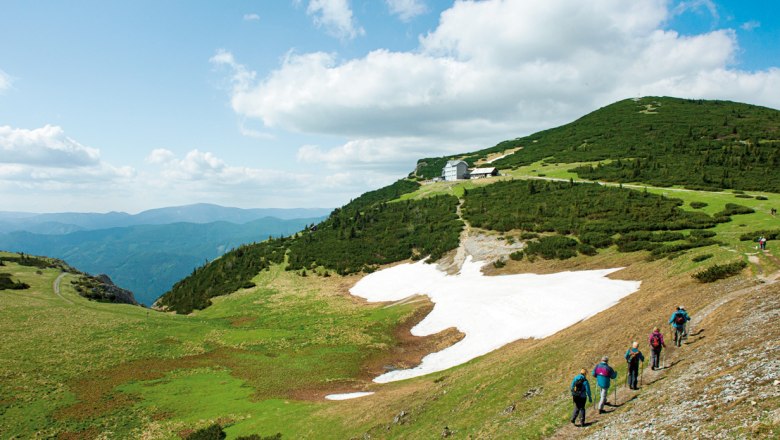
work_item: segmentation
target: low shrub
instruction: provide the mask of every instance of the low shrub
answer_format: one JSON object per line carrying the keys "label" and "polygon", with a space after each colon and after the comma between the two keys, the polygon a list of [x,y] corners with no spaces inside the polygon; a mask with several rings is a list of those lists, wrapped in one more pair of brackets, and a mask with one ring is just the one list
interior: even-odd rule
{"label": "low shrub", "polygon": [[713,254],[702,254],[692,258],[692,261],[695,262],[699,262],[704,261],[708,259],[713,257]]}
{"label": "low shrub", "polygon": [[707,283],[730,277],[739,274],[747,265],[746,261],[740,260],[728,264],[711,266],[704,270],[693,274],[692,276],[700,282]]}
{"label": "low shrub", "polygon": [[768,200],[768,198],[764,196],[758,195],[759,196],[755,196],[756,201],[757,200],[760,200],[765,201],[763,200]]}
{"label": "low shrub", "polygon": [[578,243],[577,248],[578,252],[584,255],[590,256],[594,256],[598,253],[597,249],[593,246],[589,244],[583,243]]}
{"label": "low shrub", "polygon": [[741,205],[730,203],[725,204],[725,209],[715,214],[715,217],[728,216],[740,214],[750,214],[756,212],[752,208]]}
{"label": "low shrub", "polygon": [[226,438],[226,434],[222,428],[220,424],[214,424],[204,428],[202,428],[190,434],[186,437],[186,440],[222,440]]}
{"label": "low shrub", "polygon": [[581,242],[592,246],[596,248],[604,248],[608,247],[613,244],[613,240],[612,236],[606,233],[596,232],[585,232],[580,235],[579,238]]}
{"label": "low shrub", "polygon": [[694,202],[690,202],[690,206],[694,209],[700,209],[705,207],[709,204],[705,202],[693,201]]}
{"label": "low shrub", "polygon": [[539,234],[532,232],[522,232],[520,236],[520,237],[522,240],[526,240],[535,239],[539,237]]}

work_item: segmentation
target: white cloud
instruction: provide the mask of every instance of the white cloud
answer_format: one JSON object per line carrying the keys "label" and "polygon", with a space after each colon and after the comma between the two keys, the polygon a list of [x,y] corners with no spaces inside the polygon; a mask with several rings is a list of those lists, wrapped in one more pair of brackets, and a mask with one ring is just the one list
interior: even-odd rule
{"label": "white cloud", "polygon": [[1,69],[0,70],[0,92],[4,92],[3,91],[10,88],[12,84],[12,80],[10,76],[5,72]]}
{"label": "white cloud", "polygon": [[425,4],[420,0],[385,0],[391,13],[398,16],[402,21],[406,22],[417,16],[424,14],[427,10]]}
{"label": "white cloud", "polygon": [[780,108],[779,69],[745,72],[732,67],[739,48],[736,33],[728,28],[686,37],[666,28],[669,18],[686,10],[704,10],[716,17],[708,1],[685,2],[670,10],[667,0],[628,2],[621,0],[529,2],[490,0],[479,2],[457,2],[442,14],[437,28],[421,37],[418,49],[403,53],[379,49],[358,58],[340,59],[336,54],[319,52],[287,55],[278,68],[261,78],[226,52],[220,52],[211,60],[230,67],[233,72],[232,108],[242,118],[254,119],[276,129],[337,136],[348,140],[338,147],[306,146],[298,149],[298,160],[357,169],[394,165],[399,174],[412,169],[414,157],[474,150],[507,139],[564,123],[611,102],[640,94],[669,95],[691,98],[725,98]]}
{"label": "white cloud", "polygon": [[310,0],[306,11],[313,19],[316,26],[325,28],[327,32],[331,35],[341,39],[351,39],[365,34],[364,29],[356,24],[351,8],[346,0]]}
{"label": "white cloud", "polygon": [[180,159],[172,152],[165,149],[155,149],[147,157],[146,161],[151,164],[160,166],[160,170],[156,175],[160,176],[159,183],[169,187],[185,183],[195,183],[202,187],[211,187],[242,186],[247,185],[246,189],[250,190],[254,188],[271,186],[283,183],[298,185],[307,184],[310,180],[310,176],[303,174],[297,174],[274,169],[261,169],[239,166],[231,166],[211,152],[203,152],[196,149],[190,151]]}
{"label": "white cloud", "polygon": [[258,21],[260,20],[260,16],[258,14],[254,13],[248,13],[243,15],[243,20],[246,21]]}
{"label": "white cloud", "polygon": [[135,177],[136,171],[130,166],[116,167],[101,160],[99,150],[85,146],[66,135],[61,127],[48,125],[35,129],[22,129],[5,126],[0,127],[0,197],[8,202],[10,206],[22,206],[61,203],[64,209],[73,209],[70,204],[73,198],[82,197],[87,200],[97,199],[99,195],[110,193],[115,195],[114,190],[123,188]]}
{"label": "white cloud", "polygon": [[751,20],[740,25],[740,28],[746,31],[751,31],[761,26],[760,22],[755,20]]}
{"label": "white cloud", "polygon": [[677,4],[673,10],[673,15],[680,15],[689,11],[699,12],[703,10],[706,10],[716,23],[720,17],[716,4],[711,0],[691,0],[689,1],[682,1]]}
{"label": "white cloud", "polygon": [[20,164],[64,168],[95,166],[99,161],[99,150],[85,146],[66,136],[62,128],[58,126],[47,125],[33,130],[14,128],[8,126],[0,126],[0,163]]}

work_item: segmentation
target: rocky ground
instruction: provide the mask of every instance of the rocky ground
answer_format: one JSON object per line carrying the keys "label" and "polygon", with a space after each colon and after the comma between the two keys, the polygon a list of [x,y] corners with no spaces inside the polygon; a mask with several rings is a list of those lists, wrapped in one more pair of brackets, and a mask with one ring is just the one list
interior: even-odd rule
{"label": "rocky ground", "polygon": [[643,385],[639,391],[628,390],[622,381],[616,406],[610,406],[608,414],[598,415],[589,406],[587,426],[583,428],[568,426],[558,431],[552,438],[623,439],[644,438],[663,439],[780,438],[780,327],[777,323],[780,316],[780,284],[777,273],[757,279],[756,286],[737,290],[714,302],[693,319],[694,327],[688,340],[681,348],[670,347],[666,357],[667,368],[660,371],[644,371]]}

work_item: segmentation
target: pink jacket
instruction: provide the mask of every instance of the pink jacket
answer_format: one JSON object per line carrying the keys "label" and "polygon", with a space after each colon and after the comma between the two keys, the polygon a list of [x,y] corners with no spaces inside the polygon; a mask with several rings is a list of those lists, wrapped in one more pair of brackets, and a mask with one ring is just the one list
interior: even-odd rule
{"label": "pink jacket", "polygon": [[665,345],[663,335],[662,333],[654,331],[649,337],[648,342],[651,346],[652,348],[652,342],[653,336],[657,335],[660,341],[661,347],[664,347]]}

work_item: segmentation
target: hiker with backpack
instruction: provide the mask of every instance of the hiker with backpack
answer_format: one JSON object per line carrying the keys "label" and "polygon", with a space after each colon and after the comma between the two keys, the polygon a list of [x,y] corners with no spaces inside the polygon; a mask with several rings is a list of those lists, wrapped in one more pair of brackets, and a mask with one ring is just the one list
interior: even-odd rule
{"label": "hiker with backpack", "polygon": [[586,397],[588,402],[592,402],[592,398],[589,383],[586,377],[587,373],[586,369],[581,369],[579,374],[573,378],[570,388],[575,407],[570,421],[577,427],[576,420],[579,415],[580,419],[580,425],[581,427],[585,426],[585,413]]}
{"label": "hiker with backpack", "polygon": [[683,339],[685,335],[685,331],[687,322],[691,319],[685,310],[683,306],[679,306],[669,319],[669,323],[673,326],[675,332],[674,335],[674,342],[677,347],[681,347]]}
{"label": "hiker with backpack", "polygon": [[594,369],[592,375],[597,379],[597,383],[601,391],[600,400],[598,406],[599,414],[604,414],[604,407],[607,403],[607,396],[610,385],[610,381],[617,378],[617,372],[612,367],[608,365],[608,357],[604,356],[601,363],[597,364]]}
{"label": "hiker with backpack", "polygon": [[628,364],[628,375],[627,379],[630,389],[634,390],[638,389],[637,383],[638,381],[640,364],[644,362],[645,358],[639,349],[638,350],[639,343],[635,341],[625,354],[625,358]]}
{"label": "hiker with backpack", "polygon": [[651,349],[652,356],[651,357],[651,369],[654,370],[659,369],[660,367],[659,363],[661,352],[665,347],[663,335],[660,331],[658,327],[655,327],[649,337],[649,342]]}

